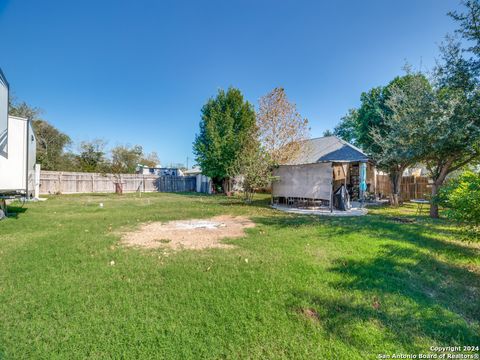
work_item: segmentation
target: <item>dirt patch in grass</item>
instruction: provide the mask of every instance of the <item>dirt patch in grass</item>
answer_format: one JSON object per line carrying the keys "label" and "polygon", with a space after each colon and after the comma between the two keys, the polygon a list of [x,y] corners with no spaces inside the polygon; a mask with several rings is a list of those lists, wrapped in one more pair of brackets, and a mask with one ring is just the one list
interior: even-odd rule
{"label": "dirt patch in grass", "polygon": [[239,217],[227,216],[219,216],[208,219],[196,219],[172,221],[165,223],[158,222],[145,224],[135,231],[123,234],[122,239],[122,243],[128,246],[151,248],[167,247],[174,250],[189,249],[200,250],[208,248],[232,248],[233,245],[225,244],[219,241],[223,238],[236,238],[245,236],[244,228],[253,228],[255,225],[252,221],[245,217]]}
{"label": "dirt patch in grass", "polygon": [[311,308],[302,308],[300,311],[302,315],[311,320],[317,322],[320,320],[320,317],[318,313],[315,309]]}

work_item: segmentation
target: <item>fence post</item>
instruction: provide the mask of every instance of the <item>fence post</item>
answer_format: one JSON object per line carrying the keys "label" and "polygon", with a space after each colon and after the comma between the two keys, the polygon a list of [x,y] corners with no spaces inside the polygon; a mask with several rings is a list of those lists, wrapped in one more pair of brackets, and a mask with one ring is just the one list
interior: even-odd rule
{"label": "fence post", "polygon": [[414,177],[414,189],[415,193],[414,195],[414,199],[417,199],[417,194],[418,188],[417,183],[417,179],[418,178]]}
{"label": "fence post", "polygon": [[62,180],[63,172],[60,172],[58,175],[58,193],[62,194]]}

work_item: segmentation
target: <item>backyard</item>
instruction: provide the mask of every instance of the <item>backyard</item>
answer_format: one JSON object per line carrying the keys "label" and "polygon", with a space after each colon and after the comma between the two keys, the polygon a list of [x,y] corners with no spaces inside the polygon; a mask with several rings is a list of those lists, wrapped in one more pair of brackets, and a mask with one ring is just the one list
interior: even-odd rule
{"label": "backyard", "polygon": [[[393,353],[428,353],[431,346],[480,345],[480,244],[461,240],[461,229],[448,222],[415,215],[415,207],[407,205],[399,209],[383,208],[371,209],[368,216],[339,218],[292,215],[269,209],[267,196],[257,196],[251,206],[235,197],[153,193],[141,195],[52,195],[47,201],[11,207],[18,214],[0,222],[0,358],[202,358],[291,358],[366,359]],[[120,232],[133,230],[146,222],[209,218],[220,215],[242,216],[253,221],[256,226],[245,229],[247,236],[220,240],[231,247],[199,250],[175,250],[165,246],[147,249],[123,246]]]}

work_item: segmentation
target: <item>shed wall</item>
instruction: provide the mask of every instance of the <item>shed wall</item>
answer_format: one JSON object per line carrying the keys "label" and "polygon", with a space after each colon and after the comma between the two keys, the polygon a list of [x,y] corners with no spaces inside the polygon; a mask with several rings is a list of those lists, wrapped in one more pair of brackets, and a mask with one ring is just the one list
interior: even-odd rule
{"label": "shed wall", "polygon": [[272,195],[275,197],[287,197],[304,198],[330,200],[333,174],[332,167],[332,163],[319,163],[302,165],[280,166],[274,170],[273,174],[278,180],[274,181],[272,187]]}

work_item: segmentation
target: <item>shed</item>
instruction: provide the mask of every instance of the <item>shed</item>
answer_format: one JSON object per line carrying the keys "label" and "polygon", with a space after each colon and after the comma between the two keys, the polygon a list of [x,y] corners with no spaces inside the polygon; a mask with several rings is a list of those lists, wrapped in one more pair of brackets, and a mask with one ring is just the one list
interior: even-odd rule
{"label": "shed", "polygon": [[[279,166],[274,170],[273,174],[276,179],[272,185],[272,195],[274,204],[283,204],[297,206],[332,206],[334,193],[343,186],[351,200],[360,200],[363,194],[375,193],[375,168],[373,163],[363,151],[335,136],[328,136],[306,140],[300,143],[300,148],[295,157],[287,163]],[[366,191],[360,191],[360,172],[362,163],[366,165]]]}

